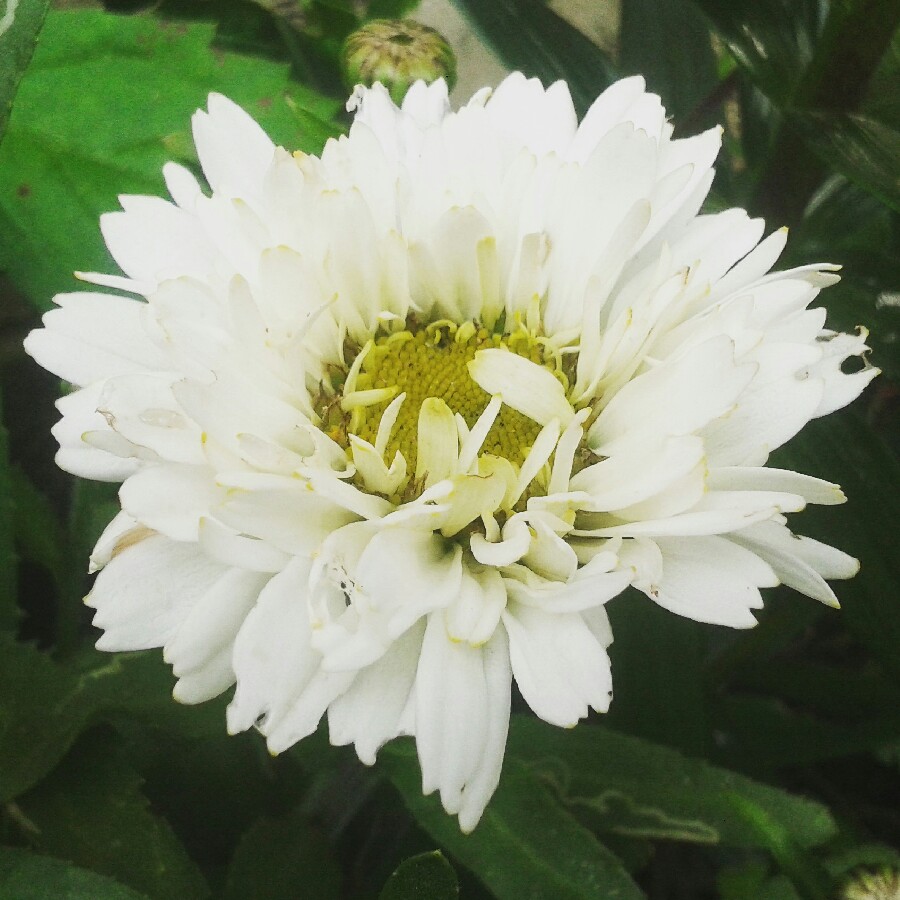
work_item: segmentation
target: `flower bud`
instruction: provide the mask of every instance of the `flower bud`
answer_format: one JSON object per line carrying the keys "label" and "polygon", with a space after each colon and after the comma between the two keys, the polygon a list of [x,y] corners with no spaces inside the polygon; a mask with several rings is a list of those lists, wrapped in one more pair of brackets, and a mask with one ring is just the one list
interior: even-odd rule
{"label": "flower bud", "polygon": [[377,81],[382,82],[388,90],[393,101],[399,105],[411,85],[419,79],[429,83],[443,77],[451,90],[456,80],[456,59],[451,47],[441,34],[434,29],[411,20],[397,20],[377,19],[369,22],[346,38],[341,51],[341,64],[348,88],[360,84],[370,86]]}
{"label": "flower bud", "polygon": [[900,871],[886,867],[877,872],[859,872],[852,881],[845,885],[842,896],[843,900],[896,900],[900,895]]}

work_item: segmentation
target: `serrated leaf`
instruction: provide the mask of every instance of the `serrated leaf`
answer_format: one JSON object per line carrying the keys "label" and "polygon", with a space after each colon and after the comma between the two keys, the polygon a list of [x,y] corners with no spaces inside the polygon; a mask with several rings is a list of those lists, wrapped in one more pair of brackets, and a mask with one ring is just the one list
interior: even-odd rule
{"label": "serrated leaf", "polygon": [[39,850],[110,877],[157,900],[176,897],[180,900],[194,900],[208,896],[208,889],[203,878],[166,821],[153,813],[141,791],[142,779],[128,764],[110,741],[91,737],[81,741],[51,775],[18,801],[19,808],[38,831],[34,839]]}
{"label": "serrated leaf", "polygon": [[109,655],[91,651],[66,668],[30,645],[3,638],[0,642],[0,802],[18,796],[33,786],[57,765],[83,730],[95,721],[120,714],[152,722],[156,725],[186,735],[220,734],[224,732],[224,716],[220,703],[211,702],[198,709],[181,706],[171,700],[172,676],[157,652]]}
{"label": "serrated leaf", "polygon": [[32,57],[35,44],[49,6],[49,0],[6,0],[0,20],[0,142],[3,137],[16,91],[23,73]]}
{"label": "serrated leaf", "polygon": [[416,855],[403,861],[387,882],[379,895],[379,900],[453,900],[459,896],[459,887],[455,872],[450,864],[439,851]]}
{"label": "serrated leaf", "polygon": [[896,529],[900,514],[900,498],[894,487],[900,483],[900,460],[854,408],[809,422],[800,434],[773,455],[772,465],[826,478],[841,485],[848,498],[847,504],[839,508],[808,508],[795,526],[800,531],[836,545],[861,560],[861,571],[855,578],[836,584],[836,590],[843,608],[840,614],[857,638],[864,643],[893,677],[900,680],[900,609],[896,602],[896,587],[900,580],[900,559],[896,551]]}
{"label": "serrated leaf", "polygon": [[509,68],[522,70],[527,76],[538,76],[546,86],[559,79],[567,80],[577,110],[582,115],[601,91],[617,78],[615,68],[607,55],[588,38],[539,0],[453,0],[454,4],[465,14],[475,28],[494,49]]}
{"label": "serrated leaf", "polygon": [[312,827],[302,810],[298,809],[283,817],[259,819],[242,837],[229,867],[223,900],[326,900],[341,897],[341,873],[330,846],[321,833]]}
{"label": "serrated leaf", "polygon": [[23,850],[0,846],[0,896],[6,900],[149,900],[146,896],[120,884],[111,879],[48,857],[41,856]]}
{"label": "serrated leaf", "polygon": [[900,211],[900,131],[866,115],[811,111],[792,115],[791,120],[800,130],[806,142],[821,160],[895,210]]}
{"label": "serrated leaf", "polygon": [[734,794],[748,798],[784,827],[801,846],[810,847],[823,843],[835,833],[835,825],[827,809],[814,802],[795,796],[661,746],[615,732],[601,726],[582,725],[571,731],[559,730],[533,719],[514,715],[510,729],[509,754],[531,765],[553,784],[564,801],[579,809],[591,811],[594,826],[630,836],[674,839],[748,847],[761,845],[759,836],[736,811],[725,795]]}
{"label": "serrated leaf", "polygon": [[513,758],[507,757],[501,782],[474,832],[463,836],[456,820],[445,813],[436,796],[422,797],[421,778],[413,746],[405,742],[395,742],[382,751],[380,761],[419,824],[451,854],[478,876],[499,900],[519,900],[523,897],[551,897],[557,900],[638,900],[644,896],[616,857],[559,804],[546,784],[528,768]]}
{"label": "serrated leaf", "polygon": [[660,94],[668,114],[672,116],[676,125],[691,113],[704,98],[714,90],[718,82],[715,57],[712,51],[710,29],[691,0],[623,0],[619,38],[619,61],[623,74],[643,74],[647,81],[648,88]]}
{"label": "serrated leaf", "polygon": [[116,270],[101,240],[97,219],[101,213],[118,207],[118,193],[164,193],[160,167],[169,159],[191,154],[190,118],[194,110],[205,105],[208,92],[220,91],[244,106],[277,141],[292,148],[316,152],[336,128],[332,119],[341,104],[287,80],[287,66],[210,48],[215,26],[202,24],[172,26],[145,15],[122,17],[94,11],[50,12],[34,59],[21,85],[6,139],[0,149],[0,229],[4,234],[0,264],[41,309],[49,308],[51,297],[57,291],[75,288],[72,270]]}

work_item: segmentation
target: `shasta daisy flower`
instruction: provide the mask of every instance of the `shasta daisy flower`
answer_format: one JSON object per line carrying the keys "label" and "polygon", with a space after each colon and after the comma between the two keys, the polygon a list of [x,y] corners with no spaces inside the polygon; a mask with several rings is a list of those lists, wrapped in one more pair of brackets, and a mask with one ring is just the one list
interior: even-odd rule
{"label": "shasta daisy flower", "polygon": [[169,163],[163,171],[174,202],[134,195],[100,221],[107,245],[126,276],[83,274],[79,277],[115,292],[63,294],[26,346],[39,363],[79,388],[59,401],[59,465],[82,477],[121,482],[121,508],[92,553],[97,579],[89,597],[106,651],[162,647],[177,676],[176,699],[195,704],[237,685],[227,715],[232,733],[257,725],[277,753],[312,733],[326,712],[332,743],[353,744],[365,763],[394,735],[415,735],[426,793],[435,790],[465,831],[475,827],[499,779],[509,718],[511,679],[538,717],[565,727],[611,702],[606,603],[631,582],[669,610],[701,621],[748,628],[762,588],[783,582],[828,604],[837,604],[824,579],[851,577],[858,564],[840,551],[790,533],[784,514],[844,499],[836,485],[765,466],[767,456],[810,421],[853,400],[877,370],[841,371],[845,359],[865,353],[864,337],[823,331],[824,310],[808,306],[837,277],[828,264],[770,273],[786,239],[738,209],[700,216],[720,142],[719,130],[676,141],[659,100],[638,77],[617,82],[599,97],[579,126],[565,83],[548,88],[517,73],[452,113],[443,82],[415,84],[399,109],[379,84],[353,94],[354,126],[315,157],[278,149],[243,111],[219,95],[194,117],[194,136],[210,195],[185,168]]}

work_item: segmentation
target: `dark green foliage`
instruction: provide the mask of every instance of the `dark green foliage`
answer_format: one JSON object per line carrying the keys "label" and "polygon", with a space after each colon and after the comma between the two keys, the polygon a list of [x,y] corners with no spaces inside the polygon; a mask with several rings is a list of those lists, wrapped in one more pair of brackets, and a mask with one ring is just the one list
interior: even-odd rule
{"label": "dark green foliage", "polygon": [[99,874],[69,865],[54,859],[3,846],[0,850],[0,896],[7,900],[148,900],[147,895],[141,894]]}
{"label": "dark green foliage", "polygon": [[450,864],[438,850],[431,853],[425,853],[405,860],[392,875],[379,895],[379,900],[451,900],[459,896],[459,888],[456,876]]}
{"label": "dark green foliage", "polygon": [[328,842],[322,834],[311,826],[302,809],[296,809],[288,815],[257,820],[240,839],[231,862],[223,895],[224,900],[336,900],[341,896],[341,873]]}
{"label": "dark green foliage", "polygon": [[524,897],[551,897],[567,900],[606,899],[629,900],[643,896],[620,861],[568,812],[554,801],[549,788],[534,771],[514,757],[507,759],[503,779],[480,824],[471,835],[462,835],[456,822],[446,815],[435,796],[422,797],[421,780],[412,745],[395,743],[384,751],[384,765],[412,813],[424,828],[456,858],[473,870],[494,895],[502,900]]}
{"label": "dark green foliage", "polygon": [[163,0],[109,0],[100,8],[49,12],[38,40],[47,2],[19,0],[13,26],[0,36],[0,359],[5,407],[0,438],[0,900],[224,900],[513,898],[601,898],[675,900],[828,900],[855,870],[900,864],[900,573],[897,554],[900,336],[900,0],[624,0],[617,48],[601,48],[566,20],[566,4],[535,0],[453,0],[507,65],[548,81],[567,78],[580,112],[619,74],[641,72],[663,97],[680,136],[722,122],[726,137],[710,209],[740,204],[794,230],[781,267],[826,259],[843,265],[842,282],[820,294],[832,328],[869,327],[872,362],[884,371],[855,408],[812,423],[770,461],[840,483],[850,499],[846,507],[809,509],[791,524],[862,559],[860,576],[835,586],[844,608],[835,612],[784,589],[771,590],[757,629],[737,633],[676,618],[632,593],[611,602],[615,699],[610,716],[565,732],[533,719],[516,699],[501,784],[475,833],[463,836],[434,796],[425,798],[412,742],[394,741],[368,770],[348,750],[329,747],[325,728],[275,760],[255,733],[228,737],[223,698],[192,709],[172,702],[172,675],[158,653],[100,654],[82,601],[89,548],[118,507],[114,485],[45,483],[52,449],[12,368],[22,366],[19,310],[46,311],[54,291],[76,289],[71,270],[112,270],[96,221],[124,193],[161,193],[161,164],[172,158],[196,169],[188,120],[213,89],[242,103],[287,148],[315,152],[347,126],[336,60],[342,39],[366,18],[408,15],[412,0]]}

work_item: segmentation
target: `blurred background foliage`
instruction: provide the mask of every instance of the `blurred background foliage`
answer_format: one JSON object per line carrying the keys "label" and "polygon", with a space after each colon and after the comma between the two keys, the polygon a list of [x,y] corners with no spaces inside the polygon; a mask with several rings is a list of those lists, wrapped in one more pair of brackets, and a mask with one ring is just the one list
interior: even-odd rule
{"label": "blurred background foliage", "polygon": [[[653,898],[657,900],[821,900],[839,896],[854,873],[900,867],[900,615],[898,559],[900,260],[900,4],[897,0],[627,0],[575,4],[564,0],[425,0],[430,25],[447,25],[462,43],[460,87],[502,67],[569,83],[580,112],[617,76],[640,72],[663,98],[680,135],[721,123],[726,137],[709,209],[739,205],[793,231],[784,265],[826,260],[844,264],[843,281],[820,296],[836,329],[871,328],[872,361],[885,372],[854,408],[813,423],[773,461],[839,482],[851,499],[845,508],[806,511],[796,526],[861,557],[862,573],[838,589],[845,606],[840,614],[781,588],[771,592],[758,629],[735,633],[673,617],[636,594],[613,600],[615,700],[611,713],[565,733],[535,720],[516,702],[502,783],[476,833],[464,838],[433,797],[423,799],[413,745],[395,741],[368,770],[321,733],[274,760],[256,735],[225,736],[223,700],[188,709],[170,701],[172,678],[157,654],[100,655],[83,605],[87,551],[116,508],[114,487],[76,481],[55,470],[50,429],[60,384],[25,358],[20,342],[57,291],[75,289],[72,270],[114,270],[96,227],[99,213],[117,207],[117,193],[162,193],[161,165],[170,158],[195,166],[188,117],[214,89],[242,103],[281,144],[313,152],[348,127],[338,58],[343,39],[367,19],[415,14],[414,0],[110,0],[104,3],[6,0],[0,54],[0,367],[3,407],[0,452],[0,899],[153,900],[340,898]],[[461,11],[478,37],[452,23]]]}

